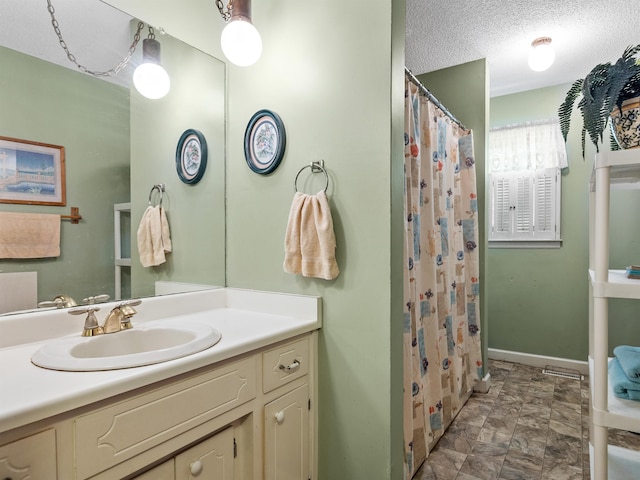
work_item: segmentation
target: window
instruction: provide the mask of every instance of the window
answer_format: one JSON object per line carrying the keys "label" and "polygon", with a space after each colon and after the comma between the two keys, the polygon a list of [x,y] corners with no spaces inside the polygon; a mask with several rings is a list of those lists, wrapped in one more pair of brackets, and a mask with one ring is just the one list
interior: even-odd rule
{"label": "window", "polygon": [[494,129],[490,133],[489,177],[490,185],[490,224],[489,241],[491,247],[560,247],[560,230],[561,169],[567,166],[565,149],[557,120]]}

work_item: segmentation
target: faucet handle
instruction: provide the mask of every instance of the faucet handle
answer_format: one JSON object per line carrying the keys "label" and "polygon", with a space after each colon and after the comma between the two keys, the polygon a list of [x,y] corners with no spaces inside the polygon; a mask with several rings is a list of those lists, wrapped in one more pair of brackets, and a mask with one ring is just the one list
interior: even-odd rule
{"label": "faucet handle", "polygon": [[83,304],[94,305],[92,304],[106,302],[110,299],[110,296],[107,294],[100,294],[100,295],[85,297],[82,301]]}
{"label": "faucet handle", "polygon": [[61,309],[64,308],[77,306],[77,304],[73,298],[67,295],[61,294],[55,297],[52,301],[42,301],[37,304],[38,308],[46,308],[53,307]]}
{"label": "faucet handle", "polygon": [[120,325],[121,330],[124,330],[132,328],[131,319],[137,312],[133,307],[141,304],[143,302],[139,299],[131,300],[120,303],[117,308],[119,308],[123,315]]}
{"label": "faucet handle", "polygon": [[140,299],[131,299],[133,300],[129,300],[122,302],[121,302],[117,305],[121,307],[126,306],[131,306],[131,307],[140,305],[142,302],[142,300]]}
{"label": "faucet handle", "polygon": [[101,310],[97,307],[90,306],[88,307],[84,307],[74,308],[67,311],[71,315],[81,315],[87,313],[83,330],[82,335],[85,337],[98,335],[103,333],[103,327],[99,326],[97,319],[94,312]]}

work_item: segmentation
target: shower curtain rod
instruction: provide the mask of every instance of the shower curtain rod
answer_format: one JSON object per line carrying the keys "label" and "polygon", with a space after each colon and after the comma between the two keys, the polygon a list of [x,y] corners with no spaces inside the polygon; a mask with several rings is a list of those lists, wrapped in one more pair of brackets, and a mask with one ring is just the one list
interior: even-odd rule
{"label": "shower curtain rod", "polygon": [[405,74],[440,110],[454,122],[467,132],[471,130],[465,126],[447,109],[442,104],[421,82],[405,65]]}

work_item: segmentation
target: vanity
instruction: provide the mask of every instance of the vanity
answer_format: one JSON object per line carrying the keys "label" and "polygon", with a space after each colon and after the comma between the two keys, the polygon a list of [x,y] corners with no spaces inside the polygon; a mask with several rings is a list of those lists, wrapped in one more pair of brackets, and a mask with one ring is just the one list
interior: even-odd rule
{"label": "vanity", "polygon": [[[321,298],[315,297],[223,288],[144,299],[131,321],[142,329],[151,322],[201,322],[222,333],[220,341],[208,349],[172,360],[144,366],[100,371],[60,371],[38,367],[31,362],[31,356],[43,346],[63,336],[82,334],[83,318],[58,310],[0,317],[0,473],[0,478],[67,479],[250,479],[280,480],[317,478],[317,332],[321,325]],[[115,303],[105,305],[96,315],[101,320]]]}

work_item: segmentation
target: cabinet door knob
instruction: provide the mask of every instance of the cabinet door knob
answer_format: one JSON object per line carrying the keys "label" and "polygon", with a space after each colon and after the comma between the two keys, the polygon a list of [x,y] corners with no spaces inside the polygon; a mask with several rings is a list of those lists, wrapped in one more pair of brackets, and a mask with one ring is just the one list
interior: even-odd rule
{"label": "cabinet door knob", "polygon": [[285,414],[284,411],[278,411],[275,415],[276,422],[279,424],[281,424],[283,423],[285,418]]}
{"label": "cabinet door knob", "polygon": [[291,373],[294,372],[299,369],[299,368],[301,364],[297,359],[293,361],[293,363],[287,366],[281,364],[279,365],[279,369],[287,373]]}
{"label": "cabinet door knob", "polygon": [[203,466],[201,461],[198,460],[193,462],[190,465],[190,470],[191,474],[195,476],[199,475],[202,471],[203,470]]}

